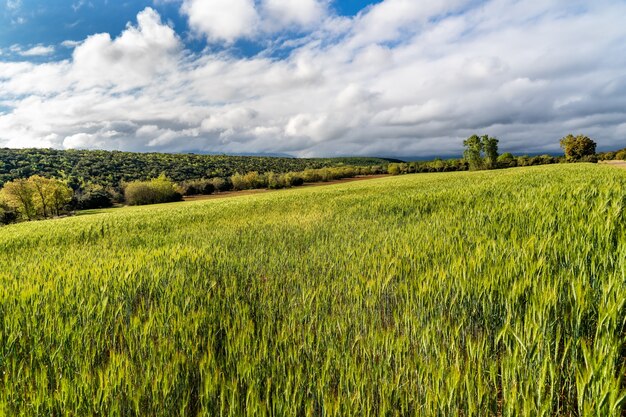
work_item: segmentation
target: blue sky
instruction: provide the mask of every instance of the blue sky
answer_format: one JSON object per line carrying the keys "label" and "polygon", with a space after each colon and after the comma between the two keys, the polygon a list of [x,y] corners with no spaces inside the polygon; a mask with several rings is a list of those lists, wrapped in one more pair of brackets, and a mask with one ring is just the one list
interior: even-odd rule
{"label": "blue sky", "polygon": [[[50,1],[32,0],[0,0],[5,2],[0,20],[0,48],[5,48],[10,55],[10,46],[19,45],[25,49],[43,44],[49,45],[59,44],[68,40],[81,40],[95,33],[107,32],[113,34],[118,34],[123,31],[127,23],[133,21],[139,12],[148,7],[154,8],[166,22],[175,28],[188,48],[196,52],[200,51],[206,46],[206,42],[197,39],[190,34],[190,29],[185,16],[180,13],[180,2],[174,1],[128,0],[124,1],[110,0],[54,0]],[[381,1],[355,0],[338,0],[329,5],[338,15],[353,16],[365,8]],[[57,48],[55,52],[45,56],[33,57],[25,57],[16,52],[11,55],[17,59],[37,61],[68,58],[73,50],[66,48]],[[263,48],[253,42],[247,41],[236,44],[238,52],[248,55],[256,53]]]}
{"label": "blue sky", "polygon": [[558,138],[570,133],[585,133],[597,141],[601,150],[626,147],[626,2],[619,0],[442,0],[435,2],[411,0],[133,0],[76,0],[70,1],[0,0],[0,146],[107,149],[138,151],[289,154],[299,156],[368,155],[393,156],[443,156],[460,154],[462,140],[474,133],[500,137],[501,150],[522,153],[559,152]]}

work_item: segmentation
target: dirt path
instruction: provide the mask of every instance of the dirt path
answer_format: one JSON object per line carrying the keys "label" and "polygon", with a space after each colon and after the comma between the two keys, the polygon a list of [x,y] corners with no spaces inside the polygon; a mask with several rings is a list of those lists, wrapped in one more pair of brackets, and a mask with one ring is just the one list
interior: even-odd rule
{"label": "dirt path", "polygon": [[626,169],[626,161],[618,160],[613,160],[609,161],[601,161],[598,163],[603,164],[614,166],[622,169]]}
{"label": "dirt path", "polygon": [[[232,191],[223,192],[215,194],[184,197],[184,201],[198,201],[205,200],[226,198],[249,195],[262,194],[273,192],[283,191],[284,189],[273,190],[269,189],[254,189],[256,190]],[[377,175],[361,176],[325,182],[307,183],[301,186],[293,187],[298,189],[301,188],[316,187],[360,181],[388,177],[388,174]]]}

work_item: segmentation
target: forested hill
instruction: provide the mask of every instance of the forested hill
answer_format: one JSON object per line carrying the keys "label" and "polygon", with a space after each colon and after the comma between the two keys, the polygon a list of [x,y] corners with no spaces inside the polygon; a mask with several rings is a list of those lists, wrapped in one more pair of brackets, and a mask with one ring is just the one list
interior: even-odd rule
{"label": "forested hill", "polygon": [[50,177],[63,178],[72,181],[83,181],[108,186],[118,186],[121,181],[139,180],[156,177],[163,173],[175,181],[201,178],[222,177],[254,171],[261,173],[272,171],[278,173],[344,165],[357,165],[362,166],[385,165],[396,160],[362,157],[340,158],[318,158],[306,159],[279,157],[238,156],[216,155],[149,153],[137,153],[114,151],[65,150],[43,149],[5,149],[0,149],[0,186],[6,182],[19,178],[26,178],[36,174]]}

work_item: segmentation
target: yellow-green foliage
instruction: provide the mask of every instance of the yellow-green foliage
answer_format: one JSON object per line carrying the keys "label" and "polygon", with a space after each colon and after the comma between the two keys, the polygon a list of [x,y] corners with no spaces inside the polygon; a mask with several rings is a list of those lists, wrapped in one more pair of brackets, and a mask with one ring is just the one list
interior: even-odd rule
{"label": "yellow-green foliage", "polygon": [[128,205],[142,205],[155,204],[181,200],[181,194],[177,192],[175,183],[168,179],[164,174],[157,178],[147,181],[135,181],[128,183],[124,186],[124,194],[125,200]]}
{"label": "yellow-green foliage", "polygon": [[119,209],[61,220],[13,225],[0,229],[0,415],[25,416],[623,416],[625,390],[624,341],[626,286],[626,173],[610,167],[580,164],[472,173],[425,174],[211,201]]}
{"label": "yellow-green foliage", "polygon": [[5,183],[0,190],[0,198],[10,207],[15,210],[25,219],[30,220],[37,217],[46,218],[60,215],[72,199],[73,191],[66,183],[60,180],[52,178],[46,178],[35,174],[27,179],[17,179],[13,181]]}

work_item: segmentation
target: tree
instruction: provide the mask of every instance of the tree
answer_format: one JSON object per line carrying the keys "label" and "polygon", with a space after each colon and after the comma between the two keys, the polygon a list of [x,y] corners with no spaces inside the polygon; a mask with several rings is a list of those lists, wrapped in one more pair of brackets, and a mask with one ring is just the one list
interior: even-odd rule
{"label": "tree", "polygon": [[484,151],[485,157],[485,166],[490,169],[496,168],[497,164],[498,154],[498,146],[499,140],[496,138],[485,135],[481,137],[482,146]]}
{"label": "tree", "polygon": [[47,218],[49,214],[48,208],[51,203],[52,185],[49,179],[42,177],[38,175],[33,175],[28,180],[32,187],[34,191],[34,201],[38,211],[40,211],[44,218]]}
{"label": "tree", "polygon": [[64,207],[71,202],[73,194],[72,189],[63,182],[59,180],[51,178],[47,178],[37,175],[35,175],[27,179],[33,190],[33,199],[36,209],[43,218],[46,218],[60,215]]}
{"label": "tree", "polygon": [[483,142],[480,137],[476,135],[472,135],[472,136],[465,140],[464,139],[463,145],[465,146],[464,157],[468,162],[471,170],[478,170],[483,168],[483,161],[482,154],[484,147]]}
{"label": "tree", "polygon": [[30,182],[25,179],[16,179],[16,180],[5,183],[2,192],[2,196],[7,205],[17,211],[20,216],[28,220],[32,220],[36,215],[34,196],[35,192]]}
{"label": "tree", "polygon": [[574,162],[579,161],[585,157],[595,155],[596,151],[596,143],[588,137],[584,135],[579,135],[575,137],[571,134],[570,134],[560,140],[560,146],[564,151],[567,162]]}
{"label": "tree", "polygon": [[113,203],[111,194],[102,186],[89,183],[83,186],[76,194],[76,199],[75,203],[77,208],[83,210],[111,207]]}
{"label": "tree", "polygon": [[58,216],[62,213],[65,207],[72,201],[73,195],[73,191],[68,185],[63,182],[59,180],[53,179],[50,184],[50,196],[52,205],[52,209],[55,215]]}

